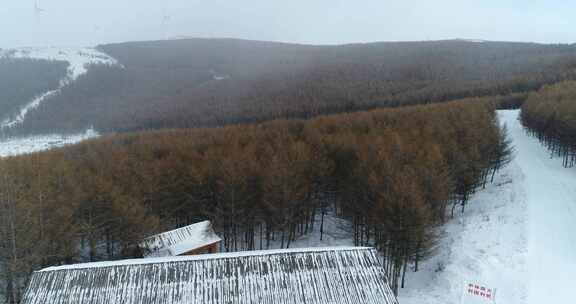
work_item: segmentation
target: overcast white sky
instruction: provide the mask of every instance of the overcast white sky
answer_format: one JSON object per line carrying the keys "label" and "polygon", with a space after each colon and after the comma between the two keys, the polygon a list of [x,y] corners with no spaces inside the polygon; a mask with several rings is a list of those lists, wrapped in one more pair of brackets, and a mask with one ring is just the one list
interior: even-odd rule
{"label": "overcast white sky", "polygon": [[321,44],[334,44],[356,42],[378,41],[433,40],[451,38],[459,38],[556,43],[576,43],[576,0],[329,0],[36,0],[43,12],[35,14],[35,0],[0,0],[0,48],[26,46],[90,46],[102,43],[169,38],[179,36],[208,37],[228,37]]}

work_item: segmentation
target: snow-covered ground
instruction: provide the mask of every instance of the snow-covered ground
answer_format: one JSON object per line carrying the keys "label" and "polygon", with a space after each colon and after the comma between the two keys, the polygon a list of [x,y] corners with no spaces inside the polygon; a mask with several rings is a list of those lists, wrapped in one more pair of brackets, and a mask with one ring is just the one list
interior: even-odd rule
{"label": "snow-covered ground", "polygon": [[[511,130],[518,150],[517,162],[521,167],[525,177],[522,181],[523,195],[526,199],[528,207],[527,245],[528,293],[528,303],[576,303],[572,284],[576,281],[576,170],[563,168],[561,159],[551,159],[548,151],[533,138],[528,138],[517,123]],[[510,121],[517,115],[510,112],[505,112],[501,115]]]}
{"label": "snow-covered ground", "polygon": [[476,282],[496,288],[496,303],[511,304],[576,303],[571,286],[576,273],[576,171],[563,168],[560,159],[552,159],[546,149],[535,139],[527,136],[517,119],[519,111],[499,111],[500,120],[508,125],[510,133],[517,151],[515,160],[498,175],[496,182],[477,194],[464,215],[460,215],[444,227],[444,236],[437,254],[425,263],[419,272],[410,274],[407,288],[401,291],[399,301],[403,304],[443,304],[460,303],[464,282]]}
{"label": "snow-covered ground", "polygon": [[56,135],[58,134],[14,138],[8,139],[0,142],[0,157],[14,156],[42,151],[60,147],[80,142],[81,141],[99,136],[97,132],[91,129],[84,131],[86,132],[70,135]]}
{"label": "snow-covered ground", "polygon": [[[299,238],[290,244],[291,248],[327,247],[342,247],[353,246],[354,244],[351,232],[352,231],[350,223],[337,217],[330,212],[324,217],[324,227],[322,237],[322,241],[320,241],[320,215],[316,215],[316,221],[314,225],[314,229],[311,233]],[[274,241],[272,247],[277,248],[280,246],[279,241]]]}
{"label": "snow-covered ground", "polygon": [[[323,248],[332,247],[347,247],[354,246],[351,224],[347,221],[336,216],[333,211],[329,211],[324,218],[324,226],[321,241],[320,238],[321,216],[317,213],[313,230],[307,234],[298,238],[290,243],[290,248],[314,248],[319,247]],[[282,244],[278,235],[275,240],[271,240],[270,245],[270,249],[281,249]],[[255,247],[259,249],[260,239],[256,237],[255,242]],[[266,240],[261,240],[265,248]]]}

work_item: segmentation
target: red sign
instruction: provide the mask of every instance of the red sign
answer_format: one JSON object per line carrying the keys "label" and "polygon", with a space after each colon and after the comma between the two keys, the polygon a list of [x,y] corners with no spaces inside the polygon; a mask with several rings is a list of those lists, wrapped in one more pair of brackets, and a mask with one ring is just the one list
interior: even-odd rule
{"label": "red sign", "polygon": [[481,284],[472,283],[468,283],[463,287],[465,288],[462,303],[470,304],[475,303],[494,303],[495,293],[495,289],[485,286]]}

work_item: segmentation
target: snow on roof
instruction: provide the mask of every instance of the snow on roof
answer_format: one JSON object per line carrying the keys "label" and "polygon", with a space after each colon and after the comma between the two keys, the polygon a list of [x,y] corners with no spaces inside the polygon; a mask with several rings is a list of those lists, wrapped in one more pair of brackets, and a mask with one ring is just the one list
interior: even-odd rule
{"label": "snow on roof", "polygon": [[200,260],[225,259],[246,257],[272,255],[277,254],[304,253],[308,253],[332,251],[342,251],[365,250],[372,249],[368,247],[328,247],[326,248],[318,247],[312,248],[302,248],[282,249],[262,250],[250,251],[230,252],[210,254],[186,256],[155,257],[140,259],[133,259],[113,261],[98,262],[66,265],[50,267],[40,270],[41,272],[46,271],[53,271],[77,269],[84,269],[110,267],[132,265],[155,264],[175,262],[195,261]]}
{"label": "snow on roof", "polygon": [[375,249],[342,247],[338,248],[299,249],[217,254],[183,257],[157,258],[77,265],[49,268],[34,273],[23,300],[23,304],[65,304],[80,303],[103,304],[177,304],[204,303],[208,304],[225,303],[280,303],[287,304],[306,303],[310,304],[341,303],[397,304]]}
{"label": "snow on roof", "polygon": [[205,221],[163,233],[147,238],[141,243],[141,247],[148,252],[144,255],[147,257],[151,257],[174,256],[183,254],[221,241],[221,238],[217,236],[213,229],[210,221]]}

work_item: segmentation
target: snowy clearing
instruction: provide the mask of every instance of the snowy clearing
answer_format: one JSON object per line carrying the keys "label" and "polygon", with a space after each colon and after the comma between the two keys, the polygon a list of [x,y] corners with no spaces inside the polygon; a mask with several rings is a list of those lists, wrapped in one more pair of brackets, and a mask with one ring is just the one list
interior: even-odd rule
{"label": "snowy clearing", "polygon": [[[322,237],[322,241],[320,241],[321,232],[320,234],[321,218],[318,214],[315,221],[314,228],[312,232],[297,239],[290,244],[290,248],[330,247],[345,247],[354,246],[353,238],[351,233],[352,229],[351,224],[347,221],[336,216],[331,210],[324,218],[324,225]],[[271,241],[271,248],[280,248],[280,240]]]}
{"label": "snowy clearing", "polygon": [[401,290],[399,299],[402,304],[460,303],[464,281],[471,281],[497,288],[496,303],[518,304],[555,303],[553,304],[574,303],[570,284],[576,272],[576,188],[576,171],[563,168],[560,159],[552,159],[546,149],[535,139],[528,136],[518,121],[519,111],[499,111],[500,121],[507,125],[516,149],[516,158],[509,166],[500,172],[495,183],[476,194],[467,211],[443,227],[444,235],[437,254],[425,263],[418,273],[410,273],[407,289]]}
{"label": "snowy clearing", "polygon": [[100,135],[92,129],[89,129],[82,133],[71,135],[48,135],[13,138],[1,141],[0,142],[0,157],[4,157],[13,156],[38,152],[77,143]]}

